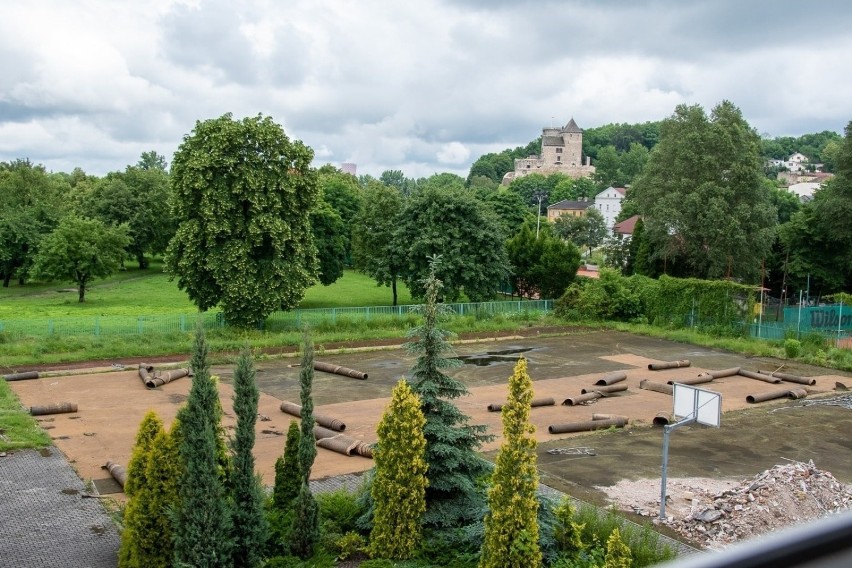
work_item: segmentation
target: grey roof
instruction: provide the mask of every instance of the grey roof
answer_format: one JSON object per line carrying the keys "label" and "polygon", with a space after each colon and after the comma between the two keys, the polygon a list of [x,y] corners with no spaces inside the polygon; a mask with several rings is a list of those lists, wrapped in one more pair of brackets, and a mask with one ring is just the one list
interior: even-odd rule
{"label": "grey roof", "polygon": [[572,117],[567,124],[563,127],[562,132],[569,133],[582,133],[582,131],[576,123]]}
{"label": "grey roof", "polygon": [[542,136],[542,146],[564,146],[565,144],[564,139],[560,136]]}
{"label": "grey roof", "polygon": [[559,210],[584,210],[592,205],[592,201],[581,201],[563,200],[551,205],[546,209],[550,210],[552,209]]}

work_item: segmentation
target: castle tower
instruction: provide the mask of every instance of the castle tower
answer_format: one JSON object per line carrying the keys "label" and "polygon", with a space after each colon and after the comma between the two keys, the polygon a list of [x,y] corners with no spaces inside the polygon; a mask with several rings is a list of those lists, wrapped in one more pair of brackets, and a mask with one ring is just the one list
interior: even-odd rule
{"label": "castle tower", "polygon": [[507,185],[515,178],[534,173],[545,175],[560,173],[575,179],[593,176],[595,169],[588,160],[583,165],[582,158],[582,131],[572,117],[567,124],[561,128],[551,127],[545,127],[542,131],[541,155],[515,160],[514,171],[506,174],[503,179],[503,184]]}

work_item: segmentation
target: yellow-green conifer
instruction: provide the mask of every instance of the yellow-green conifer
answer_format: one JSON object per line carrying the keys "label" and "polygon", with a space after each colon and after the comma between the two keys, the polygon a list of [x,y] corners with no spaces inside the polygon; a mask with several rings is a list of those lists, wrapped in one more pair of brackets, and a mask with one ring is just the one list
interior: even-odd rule
{"label": "yellow-green conifer", "polygon": [[375,474],[370,492],[374,502],[373,528],[371,533],[370,554],[375,557],[402,560],[409,558],[421,541],[421,519],[426,509],[425,491],[428,483],[426,478],[427,464],[425,460],[426,440],[422,431],[426,421],[420,407],[421,402],[405,380],[401,379],[393,390],[392,398],[377,428],[378,446],[374,454]]}
{"label": "yellow-green conifer", "polygon": [[625,544],[621,538],[619,530],[616,527],[612,532],[607,540],[604,568],[631,568],[632,564],[632,554],[629,547]]}
{"label": "yellow-green conifer", "polygon": [[490,489],[488,493],[489,512],[485,515],[485,532],[479,568],[534,568],[541,565],[542,555],[538,542],[539,532],[537,519],[538,505],[536,494],[538,479],[536,464],[536,441],[534,437],[535,428],[529,421],[530,405],[533,395],[532,382],[527,372],[527,361],[521,357],[509,382],[508,403],[502,409],[503,435],[504,439],[498,455]]}

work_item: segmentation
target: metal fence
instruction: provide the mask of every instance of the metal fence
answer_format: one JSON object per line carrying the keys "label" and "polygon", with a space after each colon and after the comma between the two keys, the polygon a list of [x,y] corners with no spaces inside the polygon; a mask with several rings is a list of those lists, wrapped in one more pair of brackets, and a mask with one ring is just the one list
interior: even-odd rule
{"label": "metal fence", "polygon": [[[222,312],[206,312],[194,314],[172,314],[137,316],[58,317],[52,318],[9,320],[0,320],[0,333],[9,338],[24,337],[127,336],[181,333],[192,331],[200,320],[206,330],[228,327]],[[408,319],[415,321],[410,305],[335,308],[299,309],[286,312],[276,312],[270,315],[259,328],[269,331],[299,330],[306,325],[316,327],[325,325],[338,326],[349,323],[356,325],[365,322],[373,322],[379,325],[384,321]],[[553,300],[517,300],[474,303],[444,304],[456,315],[486,318],[501,314],[506,316],[548,313],[553,309]]]}
{"label": "metal fence", "polygon": [[750,327],[750,335],[757,338],[775,340],[781,340],[790,338],[800,340],[808,336],[821,336],[824,340],[832,342],[838,347],[852,349],[852,307],[843,304],[812,306],[807,306],[801,305],[784,307],[782,317],[773,321],[768,321],[759,315]]}

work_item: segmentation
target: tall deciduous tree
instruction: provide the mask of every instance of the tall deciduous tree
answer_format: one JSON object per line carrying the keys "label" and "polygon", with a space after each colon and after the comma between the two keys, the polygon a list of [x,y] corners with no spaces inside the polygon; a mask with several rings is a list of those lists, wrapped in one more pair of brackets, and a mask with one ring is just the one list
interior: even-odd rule
{"label": "tall deciduous tree", "polygon": [[370,536],[370,554],[376,557],[403,560],[409,558],[420,543],[421,537],[421,519],[426,507],[425,494],[427,483],[425,454],[426,440],[423,434],[425,419],[420,407],[420,401],[405,380],[401,379],[393,390],[391,400],[377,428],[378,446],[375,452],[375,473],[371,487],[371,493],[374,504],[373,528]]}
{"label": "tall deciduous tree", "polygon": [[98,220],[70,216],[61,220],[54,231],[42,239],[31,273],[36,278],[48,280],[61,280],[72,281],[77,285],[79,302],[85,302],[85,293],[93,279],[106,277],[118,271],[125,256],[125,249],[129,242],[127,226],[110,227]]}
{"label": "tall deciduous tree", "polygon": [[413,390],[421,398],[421,406],[426,422],[423,432],[426,439],[426,459],[428,467],[427,510],[423,520],[429,525],[440,527],[457,527],[473,520],[480,514],[484,499],[477,489],[476,480],[488,472],[487,464],[476,453],[481,444],[491,439],[485,432],[485,425],[469,425],[469,418],[451,401],[469,394],[465,384],[448,376],[442,371],[460,365],[460,360],[447,358],[453,349],[447,340],[451,333],[439,327],[440,320],[446,316],[449,308],[437,301],[441,286],[434,257],[430,273],[423,285],[425,289],[425,303],[415,309],[423,316],[422,324],[409,332],[408,337],[414,340],[407,344],[407,349],[417,357],[412,372]]}
{"label": "tall deciduous tree", "polygon": [[425,189],[419,191],[408,199],[401,215],[395,241],[404,258],[402,273],[414,297],[423,298],[425,293],[424,282],[430,271],[430,257],[440,255],[442,259],[436,275],[443,281],[446,298],[454,302],[464,293],[473,302],[490,300],[507,275],[509,263],[505,250],[500,223],[492,212],[481,206],[474,197],[464,192],[439,189]]}
{"label": "tall deciduous tree", "polygon": [[562,238],[570,241],[580,248],[587,247],[591,255],[592,249],[602,245],[607,235],[606,223],[601,213],[596,209],[589,207],[581,216],[563,215],[556,219],[554,223],[554,231]]}
{"label": "tall deciduous tree", "polygon": [[316,455],[315,437],[313,431],[314,425],[312,392],[314,347],[310,334],[306,333],[303,343],[303,354],[301,363],[300,382],[301,422],[299,448],[299,457],[301,486],[294,505],[295,513],[291,541],[291,551],[302,559],[310,558],[319,539],[319,507],[309,487],[310,474]]}
{"label": "tall deciduous tree", "polygon": [[175,564],[203,567],[230,565],[232,561],[231,517],[219,469],[220,465],[217,449],[217,435],[220,412],[216,384],[210,373],[208,350],[203,328],[198,325],[190,364],[194,374],[186,405],[179,414],[182,434],[180,454],[185,467],[179,486],[179,506],[176,510],[174,530]]}
{"label": "tall deciduous tree", "polygon": [[197,123],[191,135],[186,136],[174,157],[171,176],[174,193],[174,212],[179,228],[169,246],[166,261],[167,270],[178,279],[178,285],[202,311],[221,305],[227,321],[236,325],[249,326],[257,324],[273,311],[291,309],[302,299],[305,289],[314,282],[317,272],[316,251],[311,233],[309,215],[318,196],[316,173],[309,167],[314,153],[300,141],[291,141],[282,128],[269,117],[260,116],[236,121],[227,114],[219,118]]}
{"label": "tall deciduous tree", "polygon": [[740,109],[726,100],[715,107],[709,117],[700,106],[679,105],[672,116],[663,122],[659,144],[654,148],[642,174],[630,190],[643,216],[645,235],[651,246],[652,260],[662,259],[668,273],[703,278],[739,277],[753,280],[758,276],[762,260],[770,253],[776,216],[767,189],[763,184],[759,137],[743,118]]}
{"label": "tall deciduous tree", "polygon": [[534,436],[535,428],[529,421],[530,405],[533,395],[532,382],[528,374],[526,359],[520,358],[509,381],[508,401],[502,408],[503,435],[504,439],[498,454],[490,488],[488,494],[489,511],[485,518],[485,535],[479,567],[484,568],[524,568],[540,566],[542,559],[541,551],[538,545],[539,531],[537,518],[538,506],[536,495],[538,476],[536,465],[536,441]]}
{"label": "tall deciduous tree", "polygon": [[549,299],[560,297],[567,287],[573,281],[580,263],[580,253],[572,243],[563,241],[553,234],[550,225],[546,223],[540,227],[538,239],[531,225],[527,222],[521,229],[505,246],[512,266],[510,281],[521,296],[530,297],[536,296]]}
{"label": "tall deciduous tree", "polygon": [[321,284],[327,286],[338,280],[343,274],[347,254],[348,228],[338,213],[327,203],[322,198],[311,212],[310,217],[313,237],[317,252],[319,267],[318,278]]}
{"label": "tall deciduous tree", "polygon": [[267,526],[263,508],[263,488],[255,474],[255,462],[253,452],[259,395],[259,391],[255,379],[255,371],[248,349],[244,348],[238,359],[234,375],[234,410],[237,420],[235,437],[233,443],[233,469],[231,478],[234,537],[233,564],[235,568],[250,568],[260,566],[263,558],[262,552],[266,539]]}
{"label": "tall deciduous tree", "polygon": [[368,185],[364,191],[360,210],[353,220],[353,260],[356,267],[374,279],[379,286],[391,286],[394,307],[398,302],[397,282],[402,266],[402,250],[396,243],[396,232],[403,203],[402,195],[398,189],[374,181]]}

